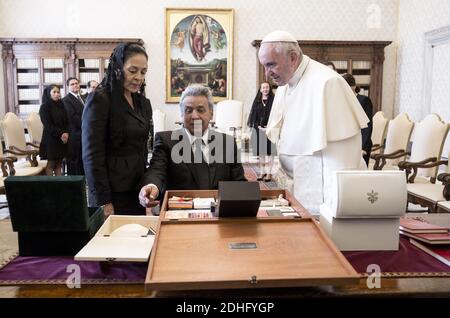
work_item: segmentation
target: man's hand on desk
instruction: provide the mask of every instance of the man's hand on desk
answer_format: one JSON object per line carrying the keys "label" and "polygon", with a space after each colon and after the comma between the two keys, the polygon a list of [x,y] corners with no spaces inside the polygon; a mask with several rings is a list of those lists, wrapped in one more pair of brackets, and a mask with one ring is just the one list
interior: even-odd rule
{"label": "man's hand on desk", "polygon": [[147,207],[152,207],[157,206],[160,202],[156,199],[159,195],[159,190],[156,186],[152,184],[148,184],[142,188],[139,194],[139,201],[142,206]]}

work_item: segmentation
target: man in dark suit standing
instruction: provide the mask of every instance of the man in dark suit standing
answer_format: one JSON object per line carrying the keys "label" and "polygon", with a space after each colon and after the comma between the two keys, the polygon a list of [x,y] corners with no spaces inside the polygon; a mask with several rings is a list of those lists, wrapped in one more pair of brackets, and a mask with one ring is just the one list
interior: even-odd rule
{"label": "man in dark suit standing", "polygon": [[369,161],[372,147],[372,142],[371,137],[373,129],[373,106],[371,101],[369,97],[359,94],[360,90],[360,87],[356,86],[356,81],[353,75],[346,73],[342,75],[352,89],[361,105],[364,111],[369,119],[368,126],[365,128],[361,129],[362,143],[362,152],[364,160],[367,166],[369,165]]}
{"label": "man in dark suit standing", "polygon": [[205,189],[218,189],[218,181],[247,181],[245,177],[234,137],[220,133],[208,128],[209,123],[213,116],[213,105],[212,96],[209,88],[199,85],[193,85],[186,88],[180,99],[180,109],[184,127],[178,130],[161,132],[156,134],[153,154],[149,169],[144,175],[142,182],[143,186],[139,194],[139,202],[146,207],[152,207],[158,204],[165,190],[176,189],[180,190]]}
{"label": "man in dark suit standing", "polygon": [[86,91],[86,93],[80,96],[86,101],[89,94],[94,92],[97,87],[100,84],[95,80],[91,80],[87,82]]}
{"label": "man in dark suit standing", "polygon": [[81,119],[84,107],[85,100],[83,98],[80,94],[80,87],[78,79],[74,77],[70,77],[66,83],[69,89],[69,92],[62,100],[68,116],[69,126],[70,129],[69,134],[69,140],[68,145],[69,149],[67,159],[67,175],[84,175],[83,163],[82,162],[81,139]]}

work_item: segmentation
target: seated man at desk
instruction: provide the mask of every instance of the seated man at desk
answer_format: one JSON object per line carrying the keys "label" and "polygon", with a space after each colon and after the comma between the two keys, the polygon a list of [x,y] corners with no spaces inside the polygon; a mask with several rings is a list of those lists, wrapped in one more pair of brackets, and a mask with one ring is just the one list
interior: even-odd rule
{"label": "seated man at desk", "polygon": [[150,163],[150,167],[143,177],[142,182],[143,186],[139,194],[139,202],[146,207],[152,207],[158,205],[164,191],[172,189],[183,190],[193,190],[218,189],[218,181],[247,181],[244,175],[244,171],[240,159],[240,153],[233,137],[213,130],[208,127],[213,115],[213,106],[212,95],[209,88],[199,85],[191,85],[186,88],[180,99],[180,109],[183,122],[183,128],[172,131],[160,132],[156,134],[153,155]]}

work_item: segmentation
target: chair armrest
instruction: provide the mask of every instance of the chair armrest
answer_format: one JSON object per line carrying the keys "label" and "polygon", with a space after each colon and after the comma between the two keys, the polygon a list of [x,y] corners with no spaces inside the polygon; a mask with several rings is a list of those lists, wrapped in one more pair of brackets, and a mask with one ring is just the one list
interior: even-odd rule
{"label": "chair armrest", "polygon": [[374,154],[372,158],[375,160],[374,170],[382,170],[386,163],[386,159],[394,159],[399,158],[403,156],[410,155],[410,152],[406,152],[405,150],[401,149],[388,154]]}
{"label": "chair armrest", "polygon": [[26,145],[31,146],[35,148],[39,148],[40,146],[40,145],[34,142],[34,141],[32,142],[27,142]]}
{"label": "chair armrest", "polygon": [[[407,179],[407,182],[412,183],[413,183],[418,171],[418,168],[430,168],[438,166],[441,164],[447,164],[447,161],[437,161],[437,157],[430,157],[419,162],[415,162],[401,161],[398,166],[400,170],[405,170]],[[430,183],[435,183],[436,179],[437,178],[432,178]],[[411,169],[413,170],[413,174],[408,178],[409,174],[411,173]]]}
{"label": "chair armrest", "polygon": [[437,176],[437,180],[442,182],[442,183],[446,182],[450,182],[450,173],[442,173]]}
{"label": "chair armrest", "polygon": [[450,174],[448,173],[442,173],[438,175],[437,179],[443,183],[444,187],[443,191],[443,195],[447,201],[450,201]]}
{"label": "chair armrest", "polygon": [[380,144],[375,144],[373,145],[372,146],[371,151],[373,152],[384,148],[384,146]]}
{"label": "chair armrest", "polygon": [[37,157],[37,155],[40,153],[36,150],[23,150],[18,148],[14,146],[10,146],[8,150],[7,148],[4,152],[5,153],[9,153],[17,155],[26,155],[27,157],[27,161],[29,161],[32,167],[34,167],[38,166]]}
{"label": "chair armrest", "polygon": [[[16,159],[18,158],[10,156],[12,157],[0,157],[0,161],[2,173],[3,173],[3,177],[7,177],[9,175],[15,175],[14,162],[18,160]],[[9,172],[7,171],[6,166],[8,166]]]}
{"label": "chair armrest", "polygon": [[8,176],[8,172],[6,168],[7,161],[6,161],[1,158],[0,157],[1,172],[2,170],[3,177],[7,177]]}

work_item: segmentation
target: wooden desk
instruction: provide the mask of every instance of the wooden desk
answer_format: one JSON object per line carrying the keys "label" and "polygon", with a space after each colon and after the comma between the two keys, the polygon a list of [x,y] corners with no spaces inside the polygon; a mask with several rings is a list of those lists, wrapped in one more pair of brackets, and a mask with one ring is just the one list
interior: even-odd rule
{"label": "wooden desk", "polygon": [[220,290],[174,291],[157,292],[145,291],[144,284],[128,285],[121,284],[115,285],[82,285],[80,289],[70,289],[63,285],[32,285],[10,286],[0,286],[0,298],[8,298],[37,297],[44,298],[51,297],[62,298],[67,297],[112,298],[121,297],[154,298],[162,297],[167,298],[175,297],[180,298],[222,298],[227,297],[248,298],[291,297],[307,298],[312,297],[409,297],[450,297],[450,278],[381,278],[381,289],[367,289],[366,279],[361,279],[359,284],[334,287],[330,286],[316,287],[287,288]]}
{"label": "wooden desk", "polygon": [[[334,297],[362,297],[366,298],[379,297],[450,297],[450,277],[418,277],[396,278],[381,278],[381,288],[368,289],[365,278],[360,279],[358,284],[335,286],[306,287],[286,288],[242,289],[218,290],[176,291],[161,291],[155,292],[146,290],[144,284],[112,284],[82,285],[80,289],[70,289],[63,285],[28,285],[0,286],[0,298],[23,298],[27,297],[54,298],[78,297],[87,298],[108,298],[125,297],[148,298],[189,298],[193,297],[202,298],[236,297],[243,298],[253,297],[262,299],[272,297],[282,298],[287,297],[296,297],[300,298],[321,297],[327,298]],[[444,221],[438,222],[437,217],[443,218],[443,215],[425,215],[426,218],[431,217],[429,221],[439,225],[448,226],[449,223],[442,223],[450,220],[450,214]]]}

